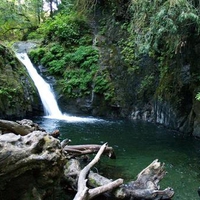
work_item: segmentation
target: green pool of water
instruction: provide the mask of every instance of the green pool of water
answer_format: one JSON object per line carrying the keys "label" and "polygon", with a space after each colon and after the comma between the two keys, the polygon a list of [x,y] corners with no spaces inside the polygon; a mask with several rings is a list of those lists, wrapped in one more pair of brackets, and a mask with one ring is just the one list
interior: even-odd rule
{"label": "green pool of water", "polygon": [[135,179],[138,173],[156,159],[165,163],[165,168],[168,173],[160,183],[162,189],[163,189],[169,186],[173,188],[175,192],[174,200],[199,200],[200,198],[198,195],[197,190],[200,185],[200,140],[189,137],[185,137],[176,132],[171,131],[159,126],[149,123],[137,121],[129,121],[125,120],[111,121],[107,120],[90,123],[85,123],[67,122],[63,120],[58,120],[42,118],[35,120],[39,125],[49,131],[59,129],[61,134],[61,139],[69,138],[72,140],[72,144],[102,144],[106,142],[114,148],[117,158],[115,161],[106,157],[103,157],[98,165],[98,170],[102,170],[108,178],[124,178],[125,182]]}

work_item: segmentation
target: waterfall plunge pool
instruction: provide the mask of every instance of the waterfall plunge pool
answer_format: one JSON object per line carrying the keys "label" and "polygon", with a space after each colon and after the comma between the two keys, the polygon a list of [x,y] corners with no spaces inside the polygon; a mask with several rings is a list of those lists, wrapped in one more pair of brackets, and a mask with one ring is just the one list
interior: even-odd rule
{"label": "waterfall plunge pool", "polygon": [[173,132],[149,123],[123,120],[119,121],[100,120],[94,118],[70,116],[61,112],[58,106],[52,90],[50,86],[43,79],[37,72],[26,53],[18,53],[16,55],[21,62],[25,65],[39,92],[47,117],[33,119],[33,121],[37,123],[49,132],[59,128],[61,135],[61,140],[67,138],[71,139],[73,144],[92,144],[90,143],[102,144],[106,142],[114,148],[117,158],[116,160],[109,160],[108,158],[102,157],[100,162],[97,167],[106,176],[113,179],[122,178],[127,182],[131,180],[135,180],[138,173],[152,162],[153,160],[157,159],[165,163],[167,174],[160,184],[161,188],[172,187],[175,191],[174,200],[200,200],[197,191],[200,185],[200,169],[199,165],[200,149],[200,141],[189,137],[184,137]]}
{"label": "waterfall plunge pool", "polygon": [[190,137],[185,137],[174,132],[147,122],[122,120],[98,120],[91,123],[79,122],[45,118],[34,118],[33,120],[48,131],[52,131],[56,129],[60,129],[60,140],[67,138],[72,140],[72,144],[102,144],[106,142],[114,148],[117,158],[115,161],[103,156],[96,167],[106,176],[113,179],[122,178],[127,182],[131,180],[135,180],[138,173],[156,159],[165,163],[165,168],[168,173],[160,183],[162,189],[163,189],[169,186],[173,188],[175,192],[174,200],[200,200],[197,191],[200,185],[200,141]]}

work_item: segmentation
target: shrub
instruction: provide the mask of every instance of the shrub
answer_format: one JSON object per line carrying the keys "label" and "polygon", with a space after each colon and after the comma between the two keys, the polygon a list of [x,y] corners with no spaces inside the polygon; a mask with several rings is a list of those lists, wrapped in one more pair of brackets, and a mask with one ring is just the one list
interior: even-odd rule
{"label": "shrub", "polygon": [[80,39],[84,36],[89,33],[89,27],[86,22],[86,21],[83,17],[77,16],[77,13],[72,13],[72,12],[68,14],[68,15],[60,13],[55,16],[54,18],[47,21],[40,27],[40,31],[44,33],[46,35],[46,39],[50,42],[54,41],[58,42],[62,44],[66,47],[69,47],[70,45],[74,45],[78,44]]}
{"label": "shrub", "polygon": [[33,63],[37,64],[41,62],[39,61],[44,57],[45,53],[45,48],[36,48],[38,49],[34,49],[29,52],[30,59],[34,62]]}

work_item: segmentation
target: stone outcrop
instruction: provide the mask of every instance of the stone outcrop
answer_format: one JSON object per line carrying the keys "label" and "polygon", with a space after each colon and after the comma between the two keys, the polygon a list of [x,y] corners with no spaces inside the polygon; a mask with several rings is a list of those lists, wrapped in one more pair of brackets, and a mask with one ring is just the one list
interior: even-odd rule
{"label": "stone outcrop", "polygon": [[[134,41],[128,40],[128,33],[126,29],[121,29],[120,25],[126,27],[130,22],[128,9],[126,5],[127,1],[117,2],[115,13],[111,17],[109,7],[102,11],[100,6],[94,18],[96,20],[93,24],[95,30],[94,45],[99,51],[100,57],[100,69],[108,71],[111,79],[115,86],[115,98],[117,109],[112,110],[111,105],[103,112],[107,115],[107,111],[112,114],[109,115],[113,117],[119,116],[122,117],[127,117],[161,124],[169,128],[180,132],[184,134],[200,137],[200,119],[199,115],[200,103],[195,97],[199,91],[199,57],[200,47],[199,42],[195,36],[188,37],[180,51],[175,53],[163,64],[159,59],[159,55],[163,60],[162,53],[151,57],[144,53],[139,59],[134,57],[136,49],[134,47]],[[104,31],[102,35],[101,31],[102,26],[98,26],[103,18],[104,20]],[[128,52],[124,59],[123,51]],[[101,106],[102,99],[97,103]],[[132,44],[133,46],[128,46]]]}
{"label": "stone outcrop", "polygon": [[37,113],[37,114],[41,113],[42,108],[39,96],[37,91],[35,87],[24,66],[18,61],[13,52],[6,47],[1,44],[0,47],[0,118],[9,118],[20,117],[31,116]]}

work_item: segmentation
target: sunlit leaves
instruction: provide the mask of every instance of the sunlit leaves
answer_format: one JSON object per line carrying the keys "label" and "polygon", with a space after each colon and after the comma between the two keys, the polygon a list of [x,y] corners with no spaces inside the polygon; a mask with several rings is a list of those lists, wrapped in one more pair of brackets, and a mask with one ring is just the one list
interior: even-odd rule
{"label": "sunlit leaves", "polygon": [[66,46],[74,44],[78,44],[80,39],[88,32],[88,26],[84,18],[81,18],[76,15],[76,13],[72,13],[62,14],[59,13],[52,19],[47,20],[39,29],[38,31],[42,32],[45,36],[45,37],[49,42],[53,41],[57,41],[61,43],[65,46]]}
{"label": "sunlit leaves", "polygon": [[40,23],[44,18],[43,4],[43,0],[28,0],[24,1],[20,0],[3,0],[1,1],[0,10],[0,38],[3,40],[9,40],[20,39],[30,30],[36,29]]}

